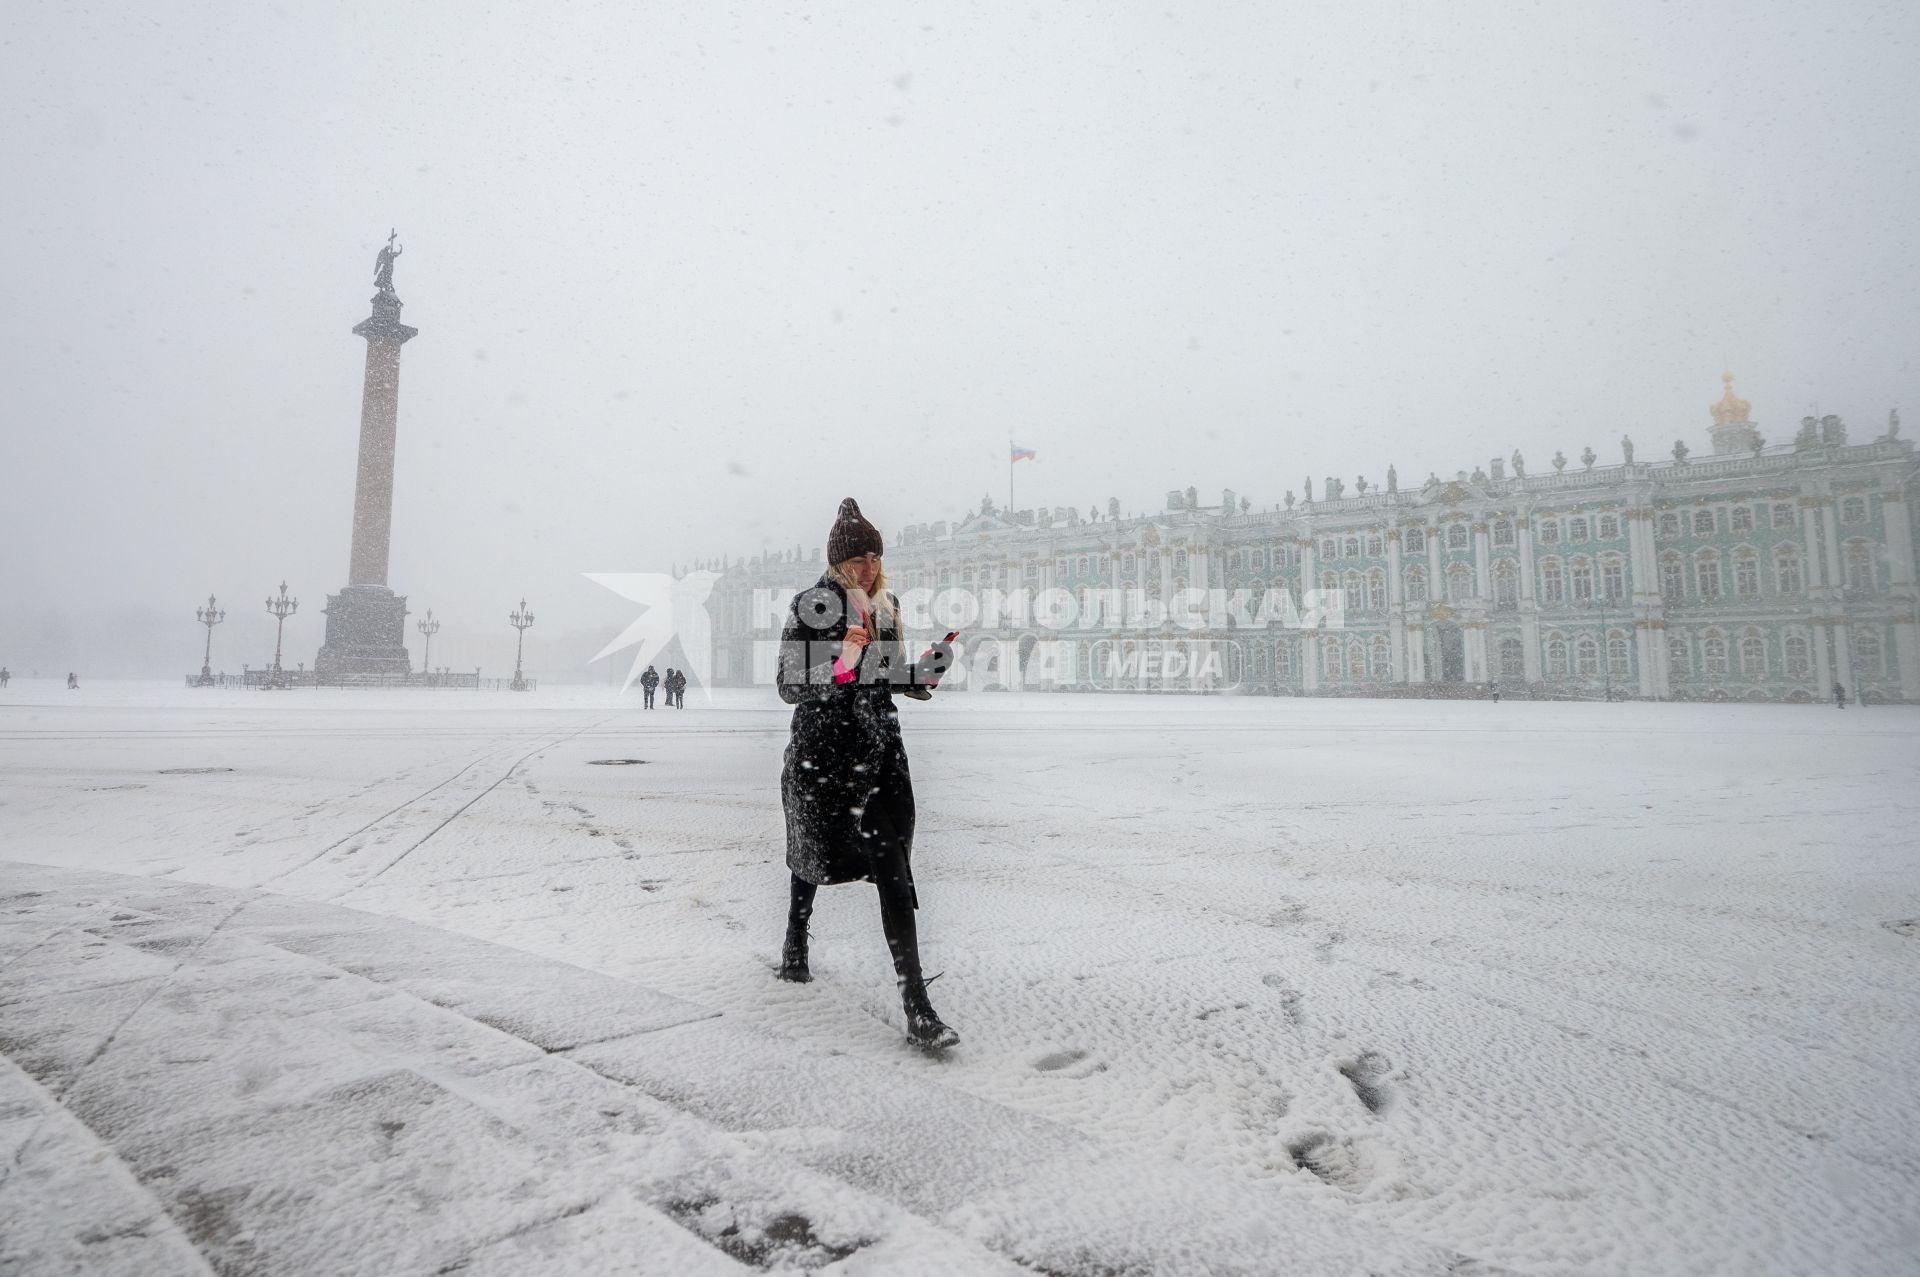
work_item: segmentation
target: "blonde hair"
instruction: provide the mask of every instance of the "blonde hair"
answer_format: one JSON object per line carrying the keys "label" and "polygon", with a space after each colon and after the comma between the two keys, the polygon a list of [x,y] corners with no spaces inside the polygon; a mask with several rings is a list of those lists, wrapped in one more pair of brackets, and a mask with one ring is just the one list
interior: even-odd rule
{"label": "blonde hair", "polygon": [[[872,586],[865,591],[872,602],[874,612],[882,622],[897,630],[898,624],[887,588],[887,580],[883,564],[876,572]],[[857,576],[850,566],[852,560],[846,560],[828,566],[828,575],[846,590],[852,591],[860,588]]]}

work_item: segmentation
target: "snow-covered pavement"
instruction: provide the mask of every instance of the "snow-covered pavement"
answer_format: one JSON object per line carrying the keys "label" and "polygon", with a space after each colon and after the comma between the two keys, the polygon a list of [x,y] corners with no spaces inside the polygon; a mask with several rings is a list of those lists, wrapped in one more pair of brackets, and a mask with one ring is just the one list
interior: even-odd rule
{"label": "snow-covered pavement", "polygon": [[[1920,925],[1920,715],[1897,709],[968,695],[903,708],[922,813],[915,860],[935,1003],[965,1040],[944,1060],[905,1047],[870,887],[822,892],[810,987],[771,979],[785,903],[777,777],[787,713],[767,694],[731,693],[648,714],[608,692],[272,694],[99,684],[77,693],[19,682],[0,697],[0,858],[91,873],[0,867],[0,901],[2,1065],[0,1223],[64,1188],[27,1168],[116,1177],[127,1199],[95,1231],[157,1202],[174,1224],[153,1234],[228,1271],[337,1271],[406,1204],[437,1263],[508,1264],[560,1247],[587,1271],[700,1271],[672,1247],[717,1264],[839,1260],[836,1271],[1323,1271],[1557,1273],[1902,1273],[1920,1266]],[[373,1138],[416,1103],[448,1125],[445,1143]],[[313,1145],[317,1176],[254,1168],[272,1137]],[[138,969],[102,983],[61,946],[102,946]],[[545,981],[569,1040],[527,1036]],[[473,993],[498,966],[497,1005],[432,996],[436,978]],[[149,928],[185,927],[193,947],[140,945]],[[689,1018],[629,1025],[636,1000]],[[312,934],[359,938],[321,954],[292,941]],[[254,1233],[230,1223],[245,1201],[266,1212]],[[189,1058],[164,1087],[143,1070]],[[194,917],[159,908],[177,888]],[[738,1243],[771,1223],[777,1245]],[[379,1027],[404,1005],[405,1034]]]}

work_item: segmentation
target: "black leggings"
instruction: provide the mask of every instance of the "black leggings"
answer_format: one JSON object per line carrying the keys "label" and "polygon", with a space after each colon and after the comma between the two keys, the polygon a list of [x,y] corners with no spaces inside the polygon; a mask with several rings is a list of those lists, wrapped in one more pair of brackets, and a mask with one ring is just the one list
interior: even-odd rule
{"label": "black leggings", "polygon": [[[910,873],[908,857],[910,846],[904,826],[887,807],[878,804],[868,809],[863,822],[862,836],[869,846],[872,879],[878,888],[883,929],[898,977],[917,978],[921,975],[915,915],[917,900]],[[817,886],[793,875],[790,886],[790,918],[804,926],[811,914]]]}

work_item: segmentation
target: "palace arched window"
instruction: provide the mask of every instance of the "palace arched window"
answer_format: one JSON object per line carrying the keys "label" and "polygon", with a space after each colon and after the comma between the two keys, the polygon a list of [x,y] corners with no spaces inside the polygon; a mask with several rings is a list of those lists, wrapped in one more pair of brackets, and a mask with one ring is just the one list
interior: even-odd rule
{"label": "palace arched window", "polygon": [[1556,519],[1548,518],[1540,521],[1537,538],[1539,544],[1552,545],[1560,543],[1560,523]]}
{"label": "palace arched window", "polygon": [[1710,678],[1726,677],[1728,671],[1728,656],[1726,639],[1717,632],[1710,632],[1702,637],[1701,646],[1703,673]]}
{"label": "palace arched window", "polygon": [[1511,610],[1518,607],[1518,571],[1511,560],[1503,560],[1495,565],[1492,573],[1496,609]]}
{"label": "palace arched window", "polygon": [[1591,561],[1583,557],[1578,557],[1570,561],[1569,574],[1571,589],[1571,596],[1574,602],[1583,603],[1591,600],[1593,596],[1593,570]]}
{"label": "palace arched window", "polygon": [[1406,574],[1406,595],[1409,603],[1424,603],[1428,600],[1427,575],[1425,568],[1415,567],[1408,570]]}
{"label": "palace arched window", "polygon": [[1492,543],[1496,546],[1512,546],[1515,542],[1515,532],[1513,523],[1505,519],[1501,519],[1494,522],[1492,526]]}
{"label": "palace arched window", "polygon": [[1624,561],[1619,555],[1609,555],[1601,560],[1601,586],[1602,596],[1609,600],[1619,600],[1625,598],[1624,571]]}
{"label": "palace arched window", "polygon": [[1274,670],[1276,679],[1283,681],[1291,681],[1295,676],[1294,646],[1291,640],[1282,639],[1274,641],[1273,650]]}
{"label": "palace arched window", "polygon": [[1131,550],[1122,555],[1122,571],[1127,577],[1132,577],[1136,570],[1136,556]]}
{"label": "palace arched window", "polygon": [[1506,637],[1499,642],[1500,671],[1503,678],[1517,679],[1524,677],[1524,650],[1520,638]]}
{"label": "palace arched window", "polygon": [[1266,570],[1265,553],[1260,549],[1254,549],[1248,552],[1248,565],[1251,571],[1262,571]]}
{"label": "palace arched window", "polygon": [[1456,550],[1467,549],[1469,542],[1469,528],[1466,523],[1456,521],[1448,525],[1446,535],[1446,545],[1448,549]]}
{"label": "palace arched window", "polygon": [[1562,565],[1557,559],[1548,559],[1541,562],[1541,597],[1544,602],[1554,605],[1563,604],[1565,597],[1565,583]]}
{"label": "palace arched window", "polygon": [[1735,506],[1730,509],[1729,526],[1731,531],[1735,534],[1752,532],[1754,527],[1753,513],[1750,507],[1744,506]]}
{"label": "palace arched window", "polygon": [[1719,598],[1721,593],[1720,566],[1719,556],[1716,551],[1708,550],[1699,553],[1696,558],[1695,570],[1699,596],[1703,599],[1710,600]]}
{"label": "palace arched window", "polygon": [[1405,536],[1405,551],[1410,554],[1425,553],[1426,549],[1426,534],[1422,528],[1415,527],[1407,529]]}
{"label": "palace arched window", "polygon": [[1660,513],[1657,524],[1657,536],[1662,539],[1674,539],[1679,537],[1681,533],[1681,527],[1679,517],[1677,513],[1669,511]]}
{"label": "palace arched window", "polygon": [[1757,597],[1760,592],[1758,559],[1757,554],[1751,547],[1743,547],[1734,554],[1734,581],[1736,594],[1742,598]]}
{"label": "palace arched window", "polygon": [[1356,637],[1348,644],[1348,677],[1353,681],[1364,681],[1367,677],[1367,664],[1365,644]]}
{"label": "palace arched window", "polygon": [[1384,572],[1377,568],[1368,573],[1366,583],[1366,605],[1369,609],[1378,610],[1384,609],[1386,605],[1386,580]]}
{"label": "palace arched window", "polygon": [[1771,522],[1774,530],[1791,530],[1795,525],[1794,506],[1786,501],[1773,504]]}
{"label": "palace arched window", "polygon": [[1741,677],[1749,679],[1760,679],[1765,677],[1767,672],[1766,652],[1764,639],[1755,631],[1751,630],[1739,640],[1739,660]]}
{"label": "palace arched window", "polygon": [[1364,606],[1363,580],[1358,570],[1349,570],[1345,575],[1343,583],[1345,607],[1350,611],[1358,611]]}
{"label": "palace arched window", "polygon": [[1390,643],[1385,635],[1377,635],[1370,641],[1372,677],[1377,681],[1390,681],[1392,676]]}
{"label": "palace arched window", "polygon": [[1692,670],[1691,650],[1686,638],[1676,635],[1668,639],[1669,672],[1672,676],[1683,679],[1690,678]]}
{"label": "palace arched window", "polygon": [[1863,625],[1853,628],[1853,654],[1855,666],[1860,673],[1877,677],[1883,673],[1883,652],[1879,632],[1875,627]]}
{"label": "palace arched window", "polygon": [[1583,516],[1573,516],[1568,523],[1568,541],[1576,543],[1589,541],[1589,524],[1587,518]]}
{"label": "palace arched window", "polygon": [[1692,531],[1695,536],[1712,536],[1716,530],[1715,512],[1710,508],[1701,508],[1693,511],[1692,516]]}
{"label": "palace arched window", "polygon": [[1383,540],[1379,534],[1369,534],[1366,540],[1366,556],[1372,558],[1382,557],[1383,552]]}
{"label": "palace arched window", "polygon": [[1331,597],[1338,593],[1340,588],[1338,574],[1332,571],[1327,571],[1322,573],[1320,580],[1320,589],[1330,602]]}
{"label": "palace arched window", "polygon": [[1341,674],[1341,646],[1337,641],[1330,638],[1322,643],[1322,676],[1329,681],[1339,681]]}
{"label": "palace arched window", "polygon": [[1343,541],[1343,556],[1348,559],[1354,559],[1360,557],[1360,542],[1357,536],[1349,535]]}
{"label": "palace arched window", "polygon": [[1584,678],[1599,676],[1599,646],[1591,634],[1580,634],[1575,643],[1576,667],[1579,675]]}
{"label": "palace arched window", "polygon": [[1617,516],[1611,514],[1601,515],[1598,521],[1598,536],[1603,540],[1610,541],[1618,539],[1620,535],[1619,520]]}
{"label": "palace arched window", "polygon": [[1840,507],[1840,518],[1842,522],[1851,524],[1867,522],[1867,503],[1864,497],[1851,496],[1842,500]]}
{"label": "palace arched window", "polygon": [[1321,556],[1328,561],[1332,561],[1338,557],[1338,541],[1334,537],[1323,538],[1320,547]]}
{"label": "palace arched window", "polygon": [[1660,566],[1661,592],[1669,603],[1679,602],[1684,593],[1684,568],[1683,561],[1677,553],[1671,551],[1662,557]]}
{"label": "palace arched window", "polygon": [[1785,673],[1791,678],[1807,678],[1811,673],[1810,645],[1807,637],[1802,634],[1793,633],[1786,636],[1783,642],[1784,664]]}
{"label": "palace arched window", "polygon": [[1176,572],[1184,573],[1188,565],[1188,555],[1186,549],[1176,549],[1173,558],[1173,567]]}
{"label": "palace arched window", "polygon": [[1544,645],[1545,673],[1548,678],[1565,678],[1569,671],[1569,651],[1568,644],[1564,637],[1556,633],[1549,635]]}
{"label": "palace arched window", "polygon": [[1463,563],[1454,563],[1449,566],[1446,574],[1447,602],[1457,605],[1466,603],[1475,597],[1473,574],[1472,568]]}
{"label": "palace arched window", "polygon": [[1609,632],[1607,643],[1607,658],[1610,675],[1615,679],[1625,679],[1631,676],[1631,651],[1629,638],[1624,631],[1614,630]]}
{"label": "palace arched window", "polygon": [[1845,543],[1845,587],[1851,591],[1871,591],[1874,587],[1874,573],[1871,544],[1865,540],[1855,539]]}
{"label": "palace arched window", "polygon": [[1799,593],[1801,589],[1801,571],[1799,567],[1799,548],[1794,545],[1774,545],[1774,588],[1782,593]]}

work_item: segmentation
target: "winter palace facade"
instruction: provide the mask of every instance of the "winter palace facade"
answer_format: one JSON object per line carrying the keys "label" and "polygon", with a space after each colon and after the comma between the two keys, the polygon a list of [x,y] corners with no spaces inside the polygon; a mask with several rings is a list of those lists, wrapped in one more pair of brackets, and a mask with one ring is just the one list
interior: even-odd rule
{"label": "winter palace facade", "polygon": [[[1805,418],[1792,442],[1766,446],[1728,379],[1724,397],[1712,407],[1708,452],[1696,458],[1683,440],[1659,460],[1637,460],[1627,439],[1619,463],[1600,464],[1592,451],[1533,475],[1518,454],[1448,480],[1430,477],[1417,489],[1333,481],[1264,512],[1226,491],[1217,505],[1202,504],[1193,490],[1169,493],[1165,510],[1138,518],[1075,510],[997,511],[989,501],[956,525],[917,525],[889,535],[885,569],[894,590],[1092,594],[1130,590],[1161,601],[1200,588],[1261,602],[1283,590],[1296,623],[1248,625],[1245,605],[1204,624],[1144,629],[1087,605],[1066,628],[1011,614],[968,636],[995,639],[1018,666],[1042,643],[1065,658],[1048,662],[1046,684],[1072,690],[1231,690],[1261,694],[1350,695],[1477,694],[1494,685],[1516,694],[1663,699],[1813,700],[1829,698],[1836,683],[1852,700],[1920,702],[1920,643],[1913,506],[1920,469],[1893,413],[1879,438],[1851,443],[1839,418]],[[709,598],[716,683],[770,680],[768,593],[805,588],[821,571],[817,551],[733,562],[721,573]]]}

